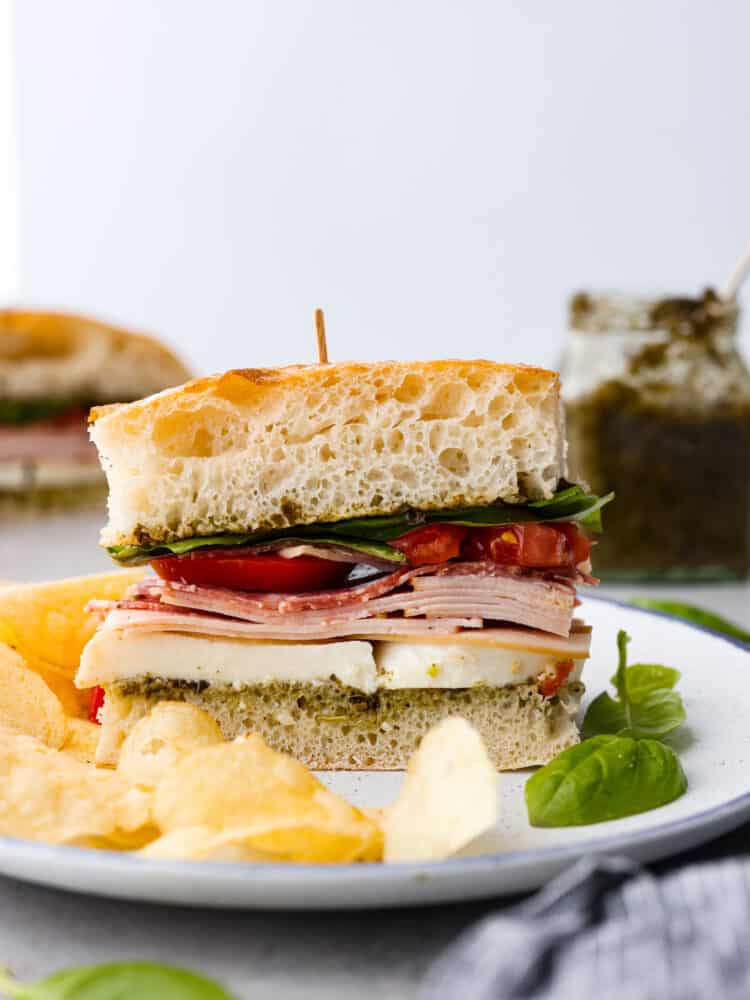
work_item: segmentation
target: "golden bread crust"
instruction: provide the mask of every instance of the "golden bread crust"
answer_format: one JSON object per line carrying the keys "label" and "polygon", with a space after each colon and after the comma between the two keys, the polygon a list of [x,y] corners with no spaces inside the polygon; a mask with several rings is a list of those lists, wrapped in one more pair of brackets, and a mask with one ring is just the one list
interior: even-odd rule
{"label": "golden bread crust", "polygon": [[129,346],[138,346],[144,354],[160,365],[172,364],[176,376],[184,380],[190,377],[190,372],[183,362],[170,348],[154,337],[145,333],[132,331],[80,314],[46,311],[31,311],[6,309],[0,311],[0,359],[12,361],[38,357],[43,358],[59,357],[74,354],[92,333],[104,334],[109,338],[112,349],[118,352]]}
{"label": "golden bread crust", "polygon": [[406,362],[390,361],[369,363],[348,361],[333,364],[295,365],[272,368],[257,368],[235,369],[191,380],[183,384],[129,404],[109,404],[92,408],[89,420],[93,422],[123,411],[134,415],[158,410],[164,406],[170,407],[181,399],[192,402],[198,396],[207,401],[216,398],[239,404],[247,404],[260,399],[271,389],[309,389],[322,388],[334,391],[341,384],[354,376],[369,377],[377,373],[388,379],[402,372],[418,374],[427,377],[454,375],[463,378],[488,372],[510,374],[522,393],[532,384],[546,381],[557,387],[560,375],[555,371],[527,365],[500,363],[482,359],[468,360],[442,359],[422,362]]}

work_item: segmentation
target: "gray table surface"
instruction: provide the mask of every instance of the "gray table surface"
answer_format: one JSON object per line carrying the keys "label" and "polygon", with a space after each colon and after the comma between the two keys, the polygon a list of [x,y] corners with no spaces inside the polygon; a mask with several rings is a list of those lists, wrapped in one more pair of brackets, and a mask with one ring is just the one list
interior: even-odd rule
{"label": "gray table surface", "polygon": [[[21,978],[35,978],[66,965],[122,958],[151,958],[199,969],[223,982],[241,1000],[272,997],[276,1000],[341,1000],[360,997],[402,1000],[414,997],[422,974],[431,960],[465,928],[484,915],[509,904],[497,901],[416,909],[344,913],[281,913],[196,910],[112,901],[48,890],[0,878],[0,963],[8,963]],[[23,530],[0,529],[0,579],[39,579],[102,570],[108,565],[95,549],[98,518],[54,519],[42,525],[29,523]],[[603,586],[599,592],[621,599],[637,594],[676,597],[706,606],[750,626],[750,587],[741,584],[687,587],[661,586]],[[716,858],[729,854],[750,853],[750,824],[691,853],[654,867],[660,871],[688,860]]]}

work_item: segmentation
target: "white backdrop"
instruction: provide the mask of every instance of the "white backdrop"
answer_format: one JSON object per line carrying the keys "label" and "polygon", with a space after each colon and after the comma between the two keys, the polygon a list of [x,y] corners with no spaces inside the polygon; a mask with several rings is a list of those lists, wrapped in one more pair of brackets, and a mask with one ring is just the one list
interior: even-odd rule
{"label": "white backdrop", "polygon": [[288,362],[313,358],[313,308],[326,308],[332,357],[486,356],[551,364],[558,354],[567,294],[580,285],[693,291],[723,279],[750,236],[748,57],[750,6],[743,0],[694,3],[683,0],[533,0],[359,0],[18,0],[15,5],[18,143],[20,276],[16,298],[29,303],[74,307],[157,331],[182,348],[198,369]]}

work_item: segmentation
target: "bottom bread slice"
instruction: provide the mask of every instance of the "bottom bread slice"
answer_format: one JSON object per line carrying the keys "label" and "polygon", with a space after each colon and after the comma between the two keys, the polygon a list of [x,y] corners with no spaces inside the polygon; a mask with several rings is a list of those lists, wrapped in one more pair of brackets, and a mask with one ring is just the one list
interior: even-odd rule
{"label": "bottom bread slice", "polygon": [[227,685],[168,681],[149,677],[107,684],[105,702],[100,717],[102,729],[97,756],[98,763],[115,764],[127,732],[160,700],[180,700],[200,706],[215,718],[227,740],[248,732],[259,733],[273,749],[288,753],[315,770],[403,770],[428,728],[447,716],[460,715],[477,728],[498,771],[543,764],[580,739],[575,718],[584,686],[578,681],[565,685],[553,698],[542,696],[535,681],[506,687],[481,686],[453,689],[420,688],[381,690],[371,695],[333,681],[310,683],[275,682],[238,687]]}

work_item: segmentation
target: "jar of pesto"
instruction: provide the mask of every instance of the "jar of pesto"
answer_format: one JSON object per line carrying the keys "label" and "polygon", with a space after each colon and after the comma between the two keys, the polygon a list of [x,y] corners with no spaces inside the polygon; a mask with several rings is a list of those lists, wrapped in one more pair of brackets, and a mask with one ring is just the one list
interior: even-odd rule
{"label": "jar of pesto", "polygon": [[598,574],[609,580],[723,581],[745,577],[750,569],[750,375],[736,347],[738,308],[709,290],[700,298],[639,299],[613,294],[577,293],[570,302],[570,330],[561,367],[568,436],[570,477],[575,481],[585,480],[597,495],[613,490],[617,495],[605,514],[605,533],[599,537],[594,559]]}

